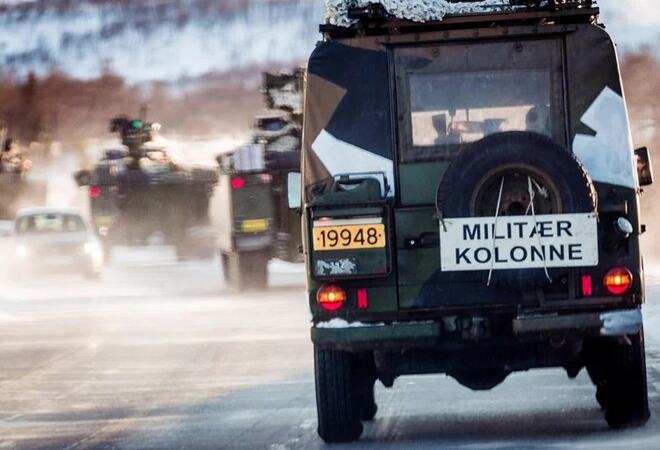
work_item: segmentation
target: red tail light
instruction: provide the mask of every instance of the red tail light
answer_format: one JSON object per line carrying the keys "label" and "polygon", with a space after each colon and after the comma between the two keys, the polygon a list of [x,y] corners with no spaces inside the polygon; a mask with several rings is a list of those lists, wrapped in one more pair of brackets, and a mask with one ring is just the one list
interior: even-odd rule
{"label": "red tail light", "polygon": [[332,312],[339,310],[346,301],[347,297],[345,290],[338,286],[330,284],[322,286],[317,292],[317,301],[321,307],[327,311]]}
{"label": "red tail light", "polygon": [[368,309],[369,304],[368,301],[368,290],[365,288],[360,288],[358,289],[357,290],[357,303],[358,309]]}
{"label": "red tail light", "polygon": [[245,178],[237,177],[233,177],[231,180],[231,187],[236,190],[244,188],[246,184],[246,180]]}
{"label": "red tail light", "polygon": [[604,277],[604,284],[610,294],[615,295],[623,295],[631,288],[633,280],[633,275],[627,268],[618,267],[610,270]]}
{"label": "red tail light", "polygon": [[89,187],[89,196],[94,199],[101,197],[102,191],[101,187],[97,186],[93,186]]}
{"label": "red tail light", "polygon": [[593,295],[593,282],[592,275],[583,275],[581,281],[582,279],[582,296],[585,297],[592,297]]}

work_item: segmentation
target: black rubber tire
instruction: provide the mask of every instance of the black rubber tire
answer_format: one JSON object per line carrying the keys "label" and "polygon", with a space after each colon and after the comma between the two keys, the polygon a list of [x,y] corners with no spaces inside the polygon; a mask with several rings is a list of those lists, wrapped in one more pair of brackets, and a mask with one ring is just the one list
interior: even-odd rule
{"label": "black rubber tire", "polygon": [[585,343],[585,364],[589,375],[592,381],[596,386],[596,399],[604,411],[606,420],[609,426],[615,429],[642,426],[647,422],[650,416],[648,404],[648,397],[643,329],[640,333],[628,337],[629,343],[609,338],[605,338]]}
{"label": "black rubber tire", "polygon": [[378,379],[378,372],[375,363],[373,353],[367,352],[359,355],[359,395],[360,417],[362,421],[369,421],[373,420],[377,413],[378,409],[375,396],[375,384]]}
{"label": "black rubber tire", "polygon": [[220,256],[221,264],[223,276],[223,278],[226,284],[231,284],[231,281],[229,265],[229,255],[221,251]]}
{"label": "black rubber tire", "polygon": [[223,258],[226,282],[234,289],[241,291],[248,289],[265,289],[268,285],[268,269],[269,253],[265,251],[251,251],[249,252],[239,252],[231,253],[226,255],[226,260]]}
{"label": "black rubber tire", "polygon": [[314,351],[316,395],[318,424],[318,434],[324,442],[329,443],[351,442],[358,440],[362,433],[363,428],[360,419],[359,393],[357,389],[359,374],[357,374],[358,362],[356,355],[345,352],[334,350],[322,349],[315,346]]}
{"label": "black rubber tire", "polygon": [[604,395],[607,396],[604,403],[605,417],[609,427],[616,429],[638,427],[643,426],[650,418],[647,383],[645,352],[643,332],[629,337],[631,345],[623,343],[613,343],[612,352],[608,361],[610,371],[606,380]]}
{"label": "black rubber tire", "polygon": [[[514,131],[491,135],[471,144],[457,155],[446,171],[437,189],[436,204],[440,218],[462,218],[475,216],[471,203],[473,197],[485,179],[499,168],[518,167],[530,167],[553,183],[561,201],[562,209],[556,213],[589,213],[597,210],[596,192],[592,181],[584,167],[572,153],[546,136],[535,133]],[[549,284],[543,269],[520,269],[518,270],[498,270],[493,273],[493,284],[515,288],[539,287]],[[555,270],[551,274],[552,279],[560,277],[559,271]]]}
{"label": "black rubber tire", "polygon": [[367,381],[362,387],[362,390],[360,394],[360,416],[361,420],[366,421],[372,421],[375,417],[377,413],[378,409],[377,404],[375,400],[375,380],[371,381]]}

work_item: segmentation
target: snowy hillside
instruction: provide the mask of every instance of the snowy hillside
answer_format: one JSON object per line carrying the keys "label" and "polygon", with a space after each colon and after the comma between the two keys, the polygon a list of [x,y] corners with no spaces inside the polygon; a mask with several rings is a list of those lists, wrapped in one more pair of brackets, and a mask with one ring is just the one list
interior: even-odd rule
{"label": "snowy hillside", "polygon": [[0,1],[0,64],[3,72],[22,74],[32,71],[42,74],[54,68],[78,78],[94,78],[106,68],[132,81],[153,80],[173,80],[188,76],[193,77],[214,71],[220,72],[270,64],[295,63],[304,59],[310,52],[318,36],[317,27],[323,15],[322,2],[309,0],[68,0]]}
{"label": "snowy hillside", "polygon": [[[107,68],[131,81],[160,80],[171,81],[186,77],[195,77],[211,72],[225,72],[275,64],[285,65],[303,62],[318,38],[317,27],[324,15],[324,0],[0,0],[0,72],[24,75],[30,71],[42,74],[54,69],[82,79],[94,78]],[[624,49],[644,43],[659,44],[660,14],[654,0],[599,0],[609,27]]]}

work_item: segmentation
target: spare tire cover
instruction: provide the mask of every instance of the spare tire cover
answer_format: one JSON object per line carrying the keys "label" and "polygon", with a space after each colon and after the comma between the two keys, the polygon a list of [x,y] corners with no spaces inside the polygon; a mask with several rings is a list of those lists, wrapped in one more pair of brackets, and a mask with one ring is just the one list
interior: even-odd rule
{"label": "spare tire cover", "polygon": [[[496,207],[489,214],[479,214],[475,209],[474,200],[478,190],[482,188],[490,176],[496,176],[499,170],[513,170],[517,168],[537,174],[551,182],[559,207],[555,214],[588,213],[596,211],[596,192],[592,181],[584,167],[570,150],[556,143],[549,137],[535,133],[517,131],[500,133],[488,136],[471,144],[458,154],[446,171],[439,185],[436,198],[438,213],[441,218],[462,218],[483,215],[494,216]],[[550,283],[543,269],[494,270],[491,281],[496,285],[518,288],[538,287]],[[554,280],[562,275],[562,269],[553,269],[549,277]]]}

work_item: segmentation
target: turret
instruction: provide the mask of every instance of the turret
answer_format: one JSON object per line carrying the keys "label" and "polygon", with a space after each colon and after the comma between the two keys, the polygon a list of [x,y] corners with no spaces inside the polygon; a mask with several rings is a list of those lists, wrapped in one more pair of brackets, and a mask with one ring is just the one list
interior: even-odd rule
{"label": "turret", "polygon": [[117,116],[110,121],[110,131],[114,133],[120,133],[122,144],[127,147],[128,151],[127,156],[132,160],[130,166],[135,167],[139,167],[139,159],[145,156],[145,151],[142,146],[148,142],[152,141],[154,132],[159,130],[161,125],[147,122],[142,119],[130,119],[126,116]]}

